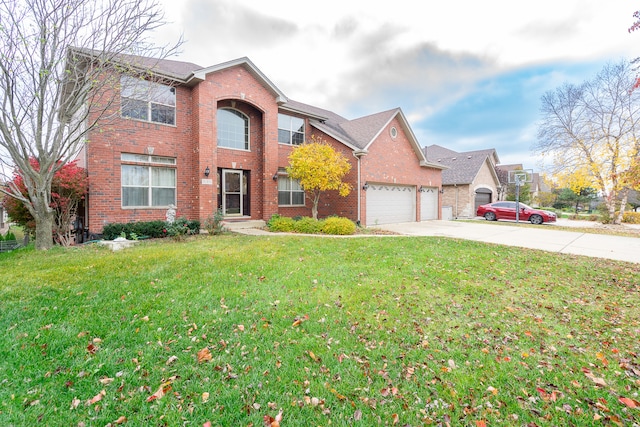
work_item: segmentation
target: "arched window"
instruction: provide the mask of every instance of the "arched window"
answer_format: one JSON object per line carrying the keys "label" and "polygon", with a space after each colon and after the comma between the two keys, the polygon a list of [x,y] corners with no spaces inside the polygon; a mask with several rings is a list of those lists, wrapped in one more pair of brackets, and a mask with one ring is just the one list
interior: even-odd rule
{"label": "arched window", "polygon": [[242,150],[249,150],[249,117],[237,110],[228,108],[222,108],[217,110],[217,126],[218,146]]}

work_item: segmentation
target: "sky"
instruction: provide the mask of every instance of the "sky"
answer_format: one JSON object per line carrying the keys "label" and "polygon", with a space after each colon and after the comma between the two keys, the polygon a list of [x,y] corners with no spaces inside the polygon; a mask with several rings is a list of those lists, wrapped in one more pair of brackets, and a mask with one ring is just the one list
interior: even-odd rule
{"label": "sky", "polygon": [[206,67],[247,56],[288,98],[332,111],[350,120],[399,107],[407,118],[421,146],[436,144],[458,152],[496,148],[501,164],[520,164],[537,172],[543,171],[545,158],[533,153],[542,95],[566,83],[581,83],[592,78],[607,64],[640,57],[640,32],[629,33],[634,11],[640,9],[640,5],[627,0],[540,0],[533,2],[513,0],[460,0],[451,2],[422,0],[328,0],[317,2],[296,0],[159,0],[169,23],[152,36],[157,44],[175,42],[181,35],[185,40],[179,54],[170,58],[194,63]]}

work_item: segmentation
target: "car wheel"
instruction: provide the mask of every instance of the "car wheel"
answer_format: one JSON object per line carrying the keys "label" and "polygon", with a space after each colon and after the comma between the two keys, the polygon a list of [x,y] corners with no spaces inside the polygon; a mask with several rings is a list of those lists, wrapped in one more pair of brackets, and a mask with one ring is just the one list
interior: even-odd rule
{"label": "car wheel", "polygon": [[491,212],[486,212],[484,216],[486,220],[490,221],[494,221],[496,220],[496,216],[495,213]]}
{"label": "car wheel", "polygon": [[532,215],[529,220],[533,224],[541,224],[543,223],[543,219],[542,216],[538,215]]}

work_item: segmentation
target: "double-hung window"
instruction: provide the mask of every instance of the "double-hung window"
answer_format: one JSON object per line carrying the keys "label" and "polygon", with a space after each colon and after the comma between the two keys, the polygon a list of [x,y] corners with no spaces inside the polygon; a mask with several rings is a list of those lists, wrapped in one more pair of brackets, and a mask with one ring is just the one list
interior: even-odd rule
{"label": "double-hung window", "polygon": [[242,150],[249,150],[249,117],[237,110],[229,108],[220,108],[217,112],[217,128],[218,146],[223,147]]}
{"label": "double-hung window", "polygon": [[176,89],[172,87],[128,76],[121,76],[121,113],[123,117],[162,124],[175,125],[176,121]]}
{"label": "double-hung window", "polygon": [[176,205],[176,158],[122,153],[121,158],[122,207],[167,207],[172,204]]}
{"label": "double-hung window", "polygon": [[305,206],[305,193],[298,180],[295,180],[285,175],[278,175],[278,204],[281,206]]}
{"label": "double-hung window", "polygon": [[304,143],[305,135],[305,124],[303,119],[283,114],[278,114],[278,142],[283,144],[294,145],[299,145]]}

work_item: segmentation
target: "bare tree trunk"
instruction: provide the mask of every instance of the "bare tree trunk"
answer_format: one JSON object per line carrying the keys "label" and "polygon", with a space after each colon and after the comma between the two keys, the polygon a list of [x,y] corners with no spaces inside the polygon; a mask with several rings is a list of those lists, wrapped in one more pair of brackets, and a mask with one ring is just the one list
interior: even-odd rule
{"label": "bare tree trunk", "polygon": [[35,246],[37,250],[49,250],[53,245],[53,231],[54,213],[51,209],[47,209],[46,212],[42,212],[35,216],[36,224],[36,229]]}

